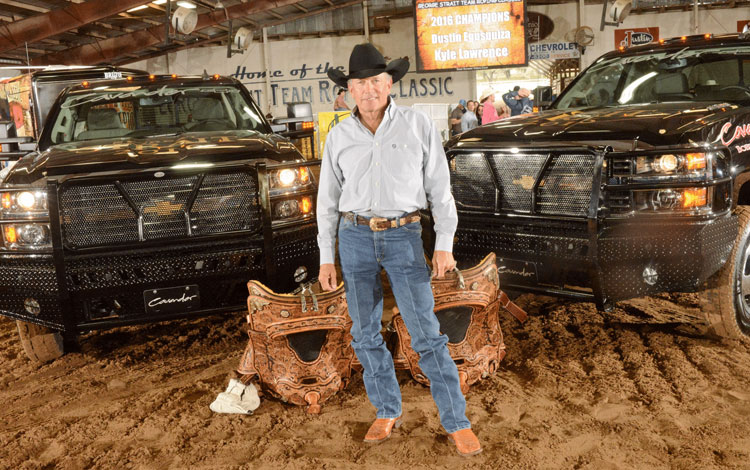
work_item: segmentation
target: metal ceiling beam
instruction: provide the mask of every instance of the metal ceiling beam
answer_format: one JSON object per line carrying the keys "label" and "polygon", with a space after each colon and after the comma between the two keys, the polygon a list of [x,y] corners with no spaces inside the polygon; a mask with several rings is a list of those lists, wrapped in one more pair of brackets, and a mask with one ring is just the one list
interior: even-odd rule
{"label": "metal ceiling beam", "polygon": [[11,0],[3,0],[2,4],[8,6],[19,8],[24,10],[31,11],[39,13],[46,13],[51,9],[27,3],[18,2]]}
{"label": "metal ceiling beam", "polygon": [[[165,54],[196,47],[206,46],[216,42],[222,42],[227,38],[223,33],[215,36],[184,45],[180,47],[163,50],[156,53],[123,59],[115,62],[115,65],[122,65],[160,56]],[[332,6],[312,10],[307,13],[294,16],[282,21],[277,21],[265,23],[258,23],[243,17],[242,21],[249,23],[256,28],[270,27],[293,21],[318,15],[330,11],[343,8],[362,3],[363,0],[350,0],[350,1]],[[329,35],[341,35],[340,31],[332,32],[316,32],[304,34],[307,36],[318,35],[322,37]],[[287,38],[291,38],[295,35],[275,35],[278,39]],[[388,28],[381,28],[374,30],[377,32],[388,32]],[[346,32],[345,35],[356,34],[353,32]],[[362,30],[355,30],[361,32]]]}
{"label": "metal ceiling beam", "polygon": [[46,13],[29,17],[12,23],[0,25],[0,35],[4,40],[0,41],[0,53],[21,47],[26,43],[32,43],[82,26],[89,23],[103,19],[144,3],[144,0],[94,0],[79,4],[71,4],[63,8],[52,10]]}
{"label": "metal ceiling beam", "polygon": [[[165,29],[163,25],[158,25],[129,34],[99,41],[93,44],[81,46],[56,53],[50,54],[33,59],[33,64],[43,64],[64,63],[70,65],[90,65],[115,61],[119,57],[165,41]],[[199,15],[196,30],[200,30],[230,20],[296,3],[300,0],[259,0],[249,3],[244,3],[207,13]],[[118,0],[120,6],[128,0]],[[84,5],[98,2],[89,2]]]}

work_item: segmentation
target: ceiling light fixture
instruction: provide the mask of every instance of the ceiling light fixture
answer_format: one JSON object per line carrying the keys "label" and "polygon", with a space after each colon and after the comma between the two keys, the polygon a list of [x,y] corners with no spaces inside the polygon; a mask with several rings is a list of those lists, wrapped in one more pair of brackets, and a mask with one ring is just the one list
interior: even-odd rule
{"label": "ceiling light fixture", "polygon": [[196,7],[196,5],[192,3],[185,1],[178,1],[177,4],[178,6],[190,9],[195,9]]}
{"label": "ceiling light fixture", "polygon": [[148,8],[148,5],[144,4],[127,10],[127,12],[132,12]]}

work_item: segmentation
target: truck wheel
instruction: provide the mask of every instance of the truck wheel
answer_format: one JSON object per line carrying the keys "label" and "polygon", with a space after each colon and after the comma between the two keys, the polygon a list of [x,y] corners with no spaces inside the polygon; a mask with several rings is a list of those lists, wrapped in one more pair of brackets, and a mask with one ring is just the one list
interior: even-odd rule
{"label": "truck wheel", "polygon": [[20,339],[26,355],[33,361],[41,363],[50,362],[60,357],[64,354],[63,338],[61,332],[42,326],[35,324],[16,320]]}
{"label": "truck wheel", "polygon": [[727,262],[720,270],[707,281],[707,288],[700,292],[702,311],[707,322],[710,333],[720,337],[750,342],[750,206],[738,206],[737,211],[739,226],[738,234]]}

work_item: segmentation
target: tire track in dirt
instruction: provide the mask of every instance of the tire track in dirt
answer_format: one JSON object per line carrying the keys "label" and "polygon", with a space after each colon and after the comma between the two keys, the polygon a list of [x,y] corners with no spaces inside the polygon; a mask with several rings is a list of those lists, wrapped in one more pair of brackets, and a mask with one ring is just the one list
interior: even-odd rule
{"label": "tire track in dirt", "polygon": [[406,468],[623,469],[750,469],[750,347],[707,340],[676,326],[675,320],[692,307],[691,298],[670,295],[634,302],[635,307],[600,314],[592,305],[526,295],[517,300],[532,315],[524,326],[505,316],[501,321],[508,353],[498,373],[474,385],[467,396],[468,413],[486,451],[472,459],[460,459],[442,431],[428,390],[400,371],[405,423],[387,443],[369,447],[360,442],[375,414],[365,396],[360,375],[355,375],[349,387],[324,404],[321,415],[307,415],[303,409],[266,398],[253,416],[212,414],[207,405],[222,391],[246,344],[240,316],[214,317],[86,334],[79,351],[43,367],[30,365],[19,348],[13,323],[0,319],[0,415],[0,462],[15,469],[153,468],[292,469]]}

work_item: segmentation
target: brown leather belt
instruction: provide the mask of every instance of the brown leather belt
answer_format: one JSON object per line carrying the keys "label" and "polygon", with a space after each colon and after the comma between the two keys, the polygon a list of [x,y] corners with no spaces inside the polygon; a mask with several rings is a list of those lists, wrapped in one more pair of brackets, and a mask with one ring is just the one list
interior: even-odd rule
{"label": "brown leather belt", "polygon": [[357,225],[368,225],[371,230],[376,232],[398,227],[411,223],[420,221],[420,216],[418,210],[399,218],[389,218],[373,217],[369,218],[358,215],[352,212],[342,212],[341,216]]}

